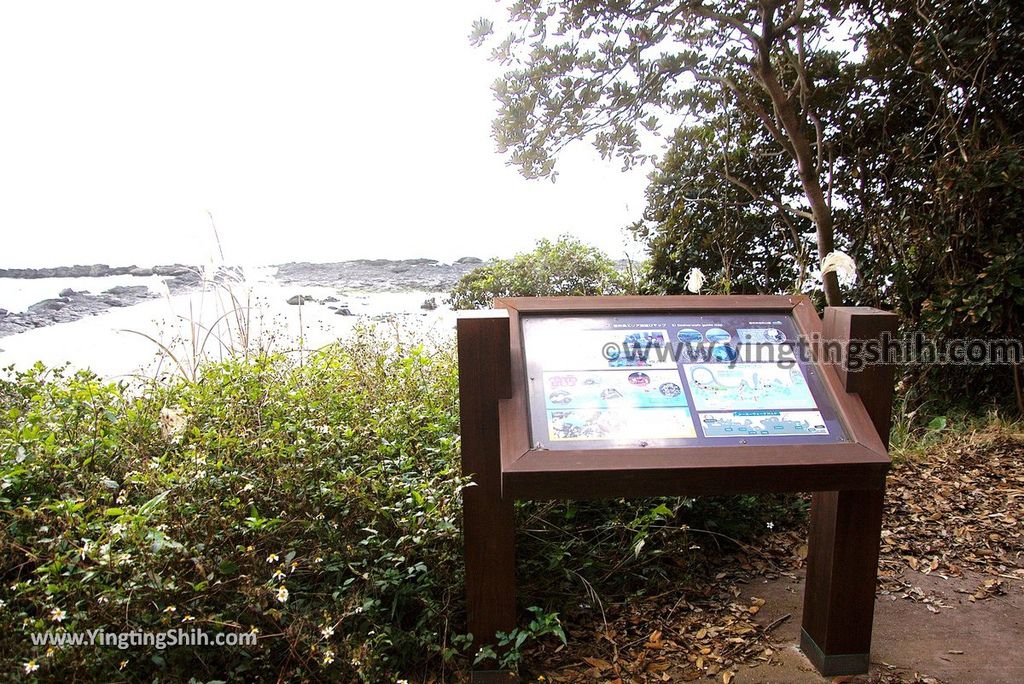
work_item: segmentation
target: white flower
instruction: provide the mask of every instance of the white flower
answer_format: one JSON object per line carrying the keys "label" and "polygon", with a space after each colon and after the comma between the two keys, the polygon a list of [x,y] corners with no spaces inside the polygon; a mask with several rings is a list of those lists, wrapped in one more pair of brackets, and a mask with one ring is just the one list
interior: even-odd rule
{"label": "white flower", "polygon": [[52,620],[59,623],[63,621],[66,616],[66,612],[59,608],[52,608],[50,615]]}
{"label": "white flower", "polygon": [[289,597],[289,593],[288,589],[284,586],[280,586],[277,590],[276,594],[276,598],[279,602],[283,603],[287,602]]}
{"label": "white flower", "polygon": [[769,530],[773,530],[774,528],[774,523],[772,522],[768,522],[767,521],[766,526]]}
{"label": "white flower", "polygon": [[327,650],[323,658],[323,664],[328,665],[334,662],[335,658],[334,652],[330,650]]}
{"label": "white flower", "polygon": [[699,268],[691,268],[686,277],[686,289],[692,293],[698,293],[703,286],[706,280],[705,276]]}
{"label": "white flower", "polygon": [[272,579],[276,580],[280,580],[286,577],[285,573],[279,569],[273,574]]}
{"label": "white flower", "polygon": [[32,659],[24,663],[23,668],[26,673],[31,673],[38,670],[39,666],[36,660]]}
{"label": "white flower", "polygon": [[177,608],[173,605],[170,605],[165,608],[163,612],[166,613],[172,613],[176,612]]}
{"label": "white flower", "polygon": [[334,627],[329,625],[323,628],[322,628],[321,632],[322,636],[326,639],[331,637],[334,633]]}
{"label": "white flower", "polygon": [[125,531],[125,526],[121,523],[115,523],[110,529],[111,534],[117,536],[121,535]]}
{"label": "white flower", "polygon": [[845,253],[837,250],[826,255],[822,261],[822,266],[821,271],[822,275],[831,272],[835,272],[840,283],[846,286],[853,285],[857,279],[857,274],[856,265],[853,259]]}
{"label": "white flower", "polygon": [[278,561],[279,557],[276,553],[272,553],[267,557],[266,562],[269,563],[274,563]]}

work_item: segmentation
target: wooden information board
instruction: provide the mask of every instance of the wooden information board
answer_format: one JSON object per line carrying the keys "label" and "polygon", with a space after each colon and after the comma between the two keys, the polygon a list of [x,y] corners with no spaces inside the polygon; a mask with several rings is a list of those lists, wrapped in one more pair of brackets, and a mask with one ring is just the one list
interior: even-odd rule
{"label": "wooden information board", "polygon": [[820,361],[809,342],[877,339],[883,331],[895,332],[895,316],[870,308],[830,308],[823,323],[806,297],[729,296],[530,298],[498,300],[493,311],[467,313],[458,320],[463,469],[478,485],[463,491],[469,625],[478,646],[515,627],[514,500],[808,491],[813,493],[801,647],[822,674],[854,674],[867,670],[887,454],[892,388],[892,367],[873,364],[856,373]]}

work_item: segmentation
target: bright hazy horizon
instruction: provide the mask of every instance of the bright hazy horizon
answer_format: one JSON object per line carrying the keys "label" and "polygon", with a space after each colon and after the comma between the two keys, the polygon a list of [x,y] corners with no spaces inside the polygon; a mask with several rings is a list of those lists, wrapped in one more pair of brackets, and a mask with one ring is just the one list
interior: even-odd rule
{"label": "bright hazy horizon", "polygon": [[623,227],[640,217],[648,167],[623,174],[615,162],[603,162],[587,143],[576,143],[560,158],[558,181],[526,181],[496,151],[489,130],[496,106],[490,87],[501,68],[487,60],[488,48],[471,48],[467,36],[476,17],[504,18],[500,5],[464,1],[448,3],[409,3],[396,12],[375,4],[182,1],[162,6],[133,2],[55,2],[5,3],[0,10],[0,85],[6,104],[0,111],[0,267],[37,267],[99,262],[113,265],[206,262],[214,250],[208,211],[214,216],[228,262],[246,264],[378,258],[505,256],[529,248],[536,239],[570,232],[620,258],[626,241]]}

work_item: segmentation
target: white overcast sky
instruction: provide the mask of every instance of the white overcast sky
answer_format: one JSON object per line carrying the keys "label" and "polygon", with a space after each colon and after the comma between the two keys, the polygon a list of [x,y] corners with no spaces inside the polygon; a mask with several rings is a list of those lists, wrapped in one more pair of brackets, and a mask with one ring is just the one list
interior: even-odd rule
{"label": "white overcast sky", "polygon": [[330,261],[368,257],[453,259],[462,256],[504,256],[530,247],[536,238],[570,231],[619,257],[623,252],[623,226],[637,218],[642,208],[647,169],[623,175],[616,164],[602,162],[588,144],[576,144],[561,161],[559,182],[526,181],[495,152],[489,129],[495,106],[490,88],[499,68],[466,41],[474,18],[502,18],[504,8],[489,1],[368,3],[293,1],[55,2],[38,0],[0,3],[0,268],[104,262],[117,265],[207,261],[212,243],[207,210],[214,214],[228,262]]}

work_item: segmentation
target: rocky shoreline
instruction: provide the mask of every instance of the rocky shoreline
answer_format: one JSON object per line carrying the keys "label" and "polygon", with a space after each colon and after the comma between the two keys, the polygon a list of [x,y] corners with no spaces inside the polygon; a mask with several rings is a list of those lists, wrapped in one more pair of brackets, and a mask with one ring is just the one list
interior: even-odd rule
{"label": "rocky shoreline", "polygon": [[181,264],[163,265],[151,267],[125,266],[112,267],[105,264],[94,264],[90,265],[79,265],[44,268],[0,269],[0,278],[17,278],[28,279],[102,277],[128,275],[143,277],[148,276],[168,276],[172,277],[186,275],[197,272],[196,268]]}
{"label": "rocky shoreline", "polygon": [[16,334],[40,327],[74,321],[90,315],[94,315],[115,307],[127,307],[158,296],[150,291],[147,286],[119,286],[111,288],[99,294],[93,294],[87,291],[62,290],[57,298],[47,299],[32,305],[24,312],[12,313],[0,308],[0,337]]}
{"label": "rocky shoreline", "polygon": [[327,263],[293,262],[275,265],[277,281],[297,285],[339,287],[348,289],[382,291],[422,290],[431,291],[446,291],[451,289],[461,277],[483,264],[483,260],[473,257],[464,257],[452,263],[446,263],[431,259],[390,260],[386,259],[364,259]]}
{"label": "rocky shoreline", "polygon": [[[329,263],[294,262],[274,265],[277,270],[275,278],[282,284],[384,292],[419,290],[436,292],[450,290],[462,276],[483,264],[483,260],[473,257],[464,257],[450,264],[431,259],[390,260],[386,259],[363,259]],[[130,306],[157,296],[144,285],[114,287],[97,294],[86,291],[63,290],[57,298],[40,301],[23,312],[12,313],[0,308],[0,337],[54,324],[73,321],[117,307]],[[203,270],[197,267],[176,264],[147,267],[95,264],[46,268],[0,269],[0,278],[34,279],[51,278],[100,278],[112,276],[162,277],[171,292],[183,292],[199,286],[203,280]],[[239,267],[221,267],[213,279],[217,281],[229,280],[243,275]]]}

